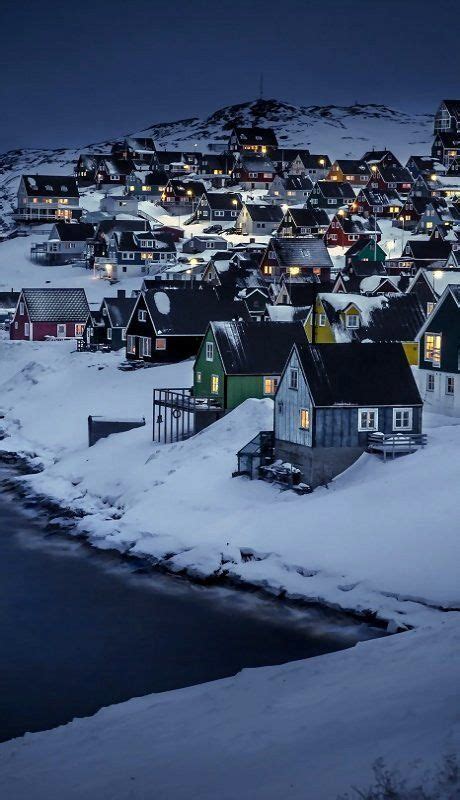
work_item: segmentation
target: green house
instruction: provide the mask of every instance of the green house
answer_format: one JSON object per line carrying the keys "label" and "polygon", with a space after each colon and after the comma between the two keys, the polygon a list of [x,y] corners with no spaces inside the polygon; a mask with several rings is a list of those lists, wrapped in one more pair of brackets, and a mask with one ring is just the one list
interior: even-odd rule
{"label": "green house", "polygon": [[221,321],[210,323],[203,341],[197,355],[194,367],[194,395],[198,398],[214,399],[217,404],[226,410],[231,410],[249,398],[273,397],[281,374],[288,356],[294,343],[302,343],[306,341],[305,331],[301,322],[262,322]]}
{"label": "green house", "polygon": [[357,241],[349,248],[345,254],[345,262],[347,267],[355,266],[362,262],[373,262],[384,266],[386,259],[386,253],[375,240],[360,240],[362,241]]}

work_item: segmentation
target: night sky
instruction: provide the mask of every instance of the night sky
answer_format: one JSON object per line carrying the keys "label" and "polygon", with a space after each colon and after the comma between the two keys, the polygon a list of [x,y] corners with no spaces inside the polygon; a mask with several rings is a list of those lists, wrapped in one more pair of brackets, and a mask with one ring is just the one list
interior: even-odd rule
{"label": "night sky", "polygon": [[256,0],[91,0],[29,0],[25,3],[0,0],[0,150],[26,146],[59,146],[83,144],[145,127],[156,122],[205,115],[224,105],[257,98],[260,73],[264,72],[264,96],[304,105],[333,103],[376,102],[411,111],[433,112],[441,98],[460,96],[460,62],[458,0]]}

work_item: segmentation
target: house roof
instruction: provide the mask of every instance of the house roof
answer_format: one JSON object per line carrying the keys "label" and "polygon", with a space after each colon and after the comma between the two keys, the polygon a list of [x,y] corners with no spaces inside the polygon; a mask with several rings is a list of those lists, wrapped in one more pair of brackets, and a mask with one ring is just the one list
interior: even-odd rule
{"label": "house roof", "polygon": [[234,131],[241,144],[248,146],[264,146],[277,147],[278,145],[277,139],[273,129],[269,128],[255,127],[241,127],[239,126],[234,128]]}
{"label": "house roof", "polygon": [[394,161],[398,163],[396,158],[391,151],[385,149],[383,150],[374,150],[368,151],[363,155],[362,160],[368,163],[377,163],[383,160],[386,156],[390,155],[394,160]]}
{"label": "house roof", "polygon": [[31,322],[84,322],[87,318],[90,310],[84,289],[76,288],[26,288],[22,291]]}
{"label": "house roof", "polygon": [[435,240],[417,240],[409,240],[404,248],[403,255],[409,255],[409,248],[413,258],[423,260],[433,260],[446,259],[449,255],[452,248],[451,243],[445,241],[441,239]]}
{"label": "house roof", "polygon": [[318,188],[324,197],[330,199],[355,199],[355,194],[351,185],[346,181],[340,182],[328,180],[321,180],[317,182],[315,189]]}
{"label": "house roof", "polygon": [[[345,253],[345,258],[348,259],[361,253],[370,243],[373,245],[375,244],[375,237],[369,237],[367,238],[362,238],[355,242],[349,247]],[[382,252],[384,252],[380,245],[377,242],[376,249]]]}
{"label": "house roof", "polygon": [[71,176],[31,175],[23,175],[22,177],[27,195],[32,196],[45,196],[53,197],[60,196],[78,198],[79,195],[76,177]]}
{"label": "house roof", "polygon": [[168,176],[164,170],[154,170],[146,174],[142,179],[142,183],[149,186],[164,185],[168,182]]}
{"label": "house roof", "polygon": [[426,330],[430,330],[430,327],[433,320],[440,311],[443,305],[449,298],[453,299],[457,307],[460,309],[460,286],[454,285],[447,285],[444,290],[440,298],[422,325],[418,333],[417,340],[420,340]]}
{"label": "house roof", "polygon": [[388,166],[379,166],[379,172],[382,178],[385,182],[406,183],[413,184],[413,177],[407,168],[400,166],[394,166],[390,165]]}
{"label": "house roof", "polygon": [[445,99],[442,102],[445,106],[451,115],[455,117],[456,119],[460,120],[460,100]]}
{"label": "house roof", "polygon": [[253,221],[260,222],[272,222],[276,223],[281,221],[284,215],[280,206],[273,204],[270,205],[266,204],[256,204],[246,203],[245,208]]}
{"label": "house roof", "polygon": [[286,281],[284,285],[289,297],[292,306],[300,307],[311,306],[313,303],[318,291],[327,291],[325,284],[322,284],[317,281],[304,281],[291,283],[290,281]]}
{"label": "house roof", "polygon": [[56,222],[54,227],[60,240],[69,242],[76,241],[85,241],[88,239],[93,238],[94,234],[94,226],[89,223],[77,222],[79,223]]}
{"label": "house roof", "polygon": [[332,166],[338,165],[344,174],[356,175],[357,174],[369,175],[370,173],[369,167],[365,161],[356,159],[337,159]]}
{"label": "house roof", "polygon": [[325,154],[311,154],[303,156],[302,155],[301,159],[305,169],[311,169],[309,170],[318,169],[328,170],[331,166],[331,162],[329,156]]}
{"label": "house roof", "polygon": [[216,321],[211,323],[211,327],[226,374],[245,374],[280,375],[290,351],[294,342],[302,342],[306,340],[306,334],[301,322],[251,322],[229,321]]}
{"label": "house roof", "polygon": [[[415,341],[417,334],[425,320],[425,313],[419,300],[415,294],[367,297],[358,294],[322,293],[319,296],[329,322],[342,342],[356,340],[378,342],[406,342]],[[340,315],[351,305],[355,306],[360,311],[361,323],[360,328],[344,328]]]}
{"label": "house roof", "polygon": [[238,194],[227,192],[206,192],[205,195],[209,205],[212,209],[223,210],[230,210],[241,209],[242,205],[241,199]]}
{"label": "house roof", "polygon": [[313,187],[313,183],[308,176],[294,175],[288,175],[285,181],[285,190],[311,190]]}
{"label": "house roof", "polygon": [[[146,241],[153,242],[152,249],[159,250],[164,253],[169,252],[176,252],[175,244],[172,240],[170,235],[166,233],[143,231],[115,231],[113,235],[113,240],[115,240],[118,251],[132,251],[136,252],[142,250],[141,243]],[[150,245],[143,245],[145,247]]]}
{"label": "house roof", "polygon": [[326,211],[323,209],[316,209],[310,205],[302,208],[288,208],[285,215],[290,215],[297,227],[309,227],[328,226],[330,221]]}
{"label": "house roof", "polygon": [[311,267],[333,267],[332,261],[327,248],[323,240],[311,237],[277,237],[272,239],[269,246],[273,247],[278,259],[280,266],[286,267],[290,266]]}
{"label": "house roof", "polygon": [[210,321],[216,319],[230,320],[235,319],[249,319],[249,314],[244,304],[240,301],[227,300],[219,297],[217,292],[183,291],[171,290],[163,287],[147,291],[144,295],[146,304],[156,331],[157,335],[181,335],[200,336],[204,334]]}
{"label": "house roof", "polygon": [[269,158],[255,154],[250,154],[242,153],[235,164],[234,169],[237,170],[240,168],[246,171],[251,172],[275,173],[276,169],[274,164]]}
{"label": "house roof", "polygon": [[299,156],[302,161],[310,156],[310,152],[308,149],[290,148],[285,148],[281,147],[272,153],[273,160],[277,161],[281,161],[291,163]]}
{"label": "house roof", "polygon": [[110,321],[113,327],[126,327],[131,315],[133,309],[136,302],[136,298],[116,297],[104,298],[103,302],[106,305]]}
{"label": "house roof", "polygon": [[422,405],[422,400],[402,345],[398,343],[370,344],[349,343],[343,344],[295,345],[300,364],[311,393],[314,405],[325,407],[340,405],[369,407],[376,406],[409,406]]}
{"label": "house roof", "polygon": [[359,233],[357,234],[374,233],[381,233],[381,230],[376,222],[373,218],[366,218],[353,214],[344,214],[346,215],[338,214],[334,219],[339,222],[344,232],[348,234]]}

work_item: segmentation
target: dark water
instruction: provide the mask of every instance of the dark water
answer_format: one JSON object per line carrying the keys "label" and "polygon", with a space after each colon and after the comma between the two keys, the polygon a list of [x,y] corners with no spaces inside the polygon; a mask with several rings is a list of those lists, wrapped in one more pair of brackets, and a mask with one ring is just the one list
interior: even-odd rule
{"label": "dark water", "polygon": [[127,564],[112,556],[102,555],[67,537],[46,535],[43,522],[22,510],[18,500],[0,493],[0,741],[34,731],[51,728],[77,717],[91,715],[103,706],[152,692],[162,691],[232,675],[243,668],[280,663],[341,649],[381,633],[332,614],[294,609],[238,591],[191,586],[188,582],[167,576],[137,573],[137,564]]}

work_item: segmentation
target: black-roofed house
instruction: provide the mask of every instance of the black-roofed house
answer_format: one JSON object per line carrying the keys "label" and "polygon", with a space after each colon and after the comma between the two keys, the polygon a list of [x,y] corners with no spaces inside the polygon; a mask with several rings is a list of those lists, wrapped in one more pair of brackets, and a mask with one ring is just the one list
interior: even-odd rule
{"label": "black-roofed house", "polygon": [[307,204],[304,208],[288,208],[286,209],[278,230],[280,236],[285,237],[310,236],[308,235],[319,236],[324,235],[329,226],[330,222],[329,217],[324,209],[315,208]]}
{"label": "black-roofed house", "polygon": [[217,319],[228,320],[236,319],[249,320],[249,314],[243,302],[220,298],[216,291],[182,291],[175,289],[170,290],[160,285],[158,289],[149,290],[138,296],[127,326],[127,359],[132,360],[142,359],[149,362],[173,362],[182,360],[196,355],[210,321]]}
{"label": "black-roofed house", "polygon": [[446,260],[450,255],[452,248],[452,242],[446,241],[441,239],[433,240],[419,240],[413,239],[408,241],[404,247],[401,258],[403,262],[412,272],[413,275],[419,267],[427,265],[435,261]]}
{"label": "black-roofed house", "polygon": [[112,156],[102,156],[98,158],[95,176],[95,183],[98,188],[121,185],[125,185],[130,174],[135,170],[136,166],[132,160],[126,160]]}
{"label": "black-roofed house", "polygon": [[242,206],[242,202],[238,194],[229,192],[205,192],[198,201],[195,210],[196,219],[201,222],[207,221],[216,223],[229,222],[235,223]]}
{"label": "black-roofed house", "polygon": [[369,217],[397,219],[401,215],[404,202],[394,190],[384,192],[376,189],[365,188],[361,189],[352,205],[352,210],[362,216]]}
{"label": "black-roofed house", "polygon": [[284,202],[292,204],[306,203],[313,187],[313,182],[308,176],[302,175],[288,175],[284,178],[278,175],[276,175],[270,186],[267,196],[275,202]]}
{"label": "black-roofed house", "polygon": [[304,328],[300,322],[266,322],[212,321],[209,326],[197,355],[194,367],[194,396],[198,398],[214,398],[224,410],[231,410],[249,398],[273,397],[285,362],[294,342],[302,342],[306,340]]}
{"label": "black-roofed house", "polygon": [[309,200],[309,204],[315,207],[333,211],[343,206],[347,206],[355,201],[355,194],[351,185],[347,182],[338,182],[327,180],[319,180],[314,186],[310,194]]}
{"label": "black-roofed house", "polygon": [[327,248],[323,240],[313,237],[272,237],[261,259],[260,268],[263,277],[268,281],[279,281],[282,276],[307,280],[317,279],[323,282],[329,281],[333,264]]}
{"label": "black-roofed house", "polygon": [[410,192],[413,182],[413,177],[407,168],[400,166],[396,166],[379,163],[370,165],[371,173],[367,186],[371,189],[383,191],[383,192],[394,191],[401,195],[406,195]]}
{"label": "black-roofed house", "polygon": [[94,237],[94,226],[90,223],[82,223],[56,222],[52,228],[47,241],[35,244],[31,246],[31,259],[44,264],[63,264],[86,259],[87,242]]}
{"label": "black-roofed house", "polygon": [[174,178],[170,178],[161,196],[161,202],[168,211],[168,213],[178,215],[190,213],[196,208],[199,200],[205,192],[206,188],[205,184],[201,181],[190,179]]}
{"label": "black-roofed house", "polygon": [[367,218],[351,213],[342,210],[335,214],[327,230],[324,238],[328,247],[348,247],[361,240],[368,241],[371,237],[378,242],[381,238],[381,231],[375,218]]}
{"label": "black-roofed house", "polygon": [[294,344],[283,371],[275,397],[274,412],[274,458],[291,464],[300,469],[301,480],[313,488],[326,484],[358,459],[369,446],[369,435],[379,432],[385,435],[419,435],[422,430],[422,401],[410,367],[400,344]]}
{"label": "black-roofed house", "polygon": [[183,243],[182,252],[184,253],[195,254],[207,251],[226,251],[228,247],[228,241],[223,237],[217,234],[206,234],[202,233],[191,237]]}
{"label": "black-roofed house", "polygon": [[107,258],[102,260],[101,266],[108,278],[120,280],[124,277],[136,277],[155,273],[172,264],[176,264],[176,247],[170,235],[159,231],[125,231],[114,231],[109,238]]}
{"label": "black-roofed house", "polygon": [[276,168],[272,161],[266,156],[262,155],[242,153],[236,161],[232,171],[232,180],[241,187],[246,190],[257,189],[269,189],[271,183],[276,175]]}
{"label": "black-roofed house", "polygon": [[241,152],[248,151],[263,155],[276,151],[278,147],[277,139],[273,129],[254,126],[252,127],[246,127],[236,126],[231,133],[228,142],[228,150],[232,152]]}
{"label": "black-roofed house", "polygon": [[18,340],[44,341],[50,338],[78,338],[82,336],[90,310],[84,289],[76,288],[26,288],[21,291],[10,327],[10,339]]}
{"label": "black-roofed house", "polygon": [[440,105],[435,115],[434,130],[434,139],[432,147],[432,156],[440,161],[448,168],[453,161],[460,155],[460,100],[443,100]]}
{"label": "black-roofed house", "polygon": [[415,294],[428,316],[442,295],[447,285],[460,285],[460,268],[452,267],[446,267],[443,261],[438,262],[434,262],[424,267],[420,267],[415,275],[410,281],[406,291],[409,294]]}
{"label": "black-roofed house", "polygon": [[436,159],[426,156],[411,155],[405,165],[415,180],[418,176],[429,177],[435,175],[440,175],[445,174],[446,169],[442,163]]}
{"label": "black-roofed house", "polygon": [[271,152],[271,158],[280,173],[287,175],[298,175],[305,174],[305,168],[304,161],[306,161],[310,155],[310,150],[303,148],[284,148],[283,147]]}
{"label": "black-roofed house", "polygon": [[164,170],[159,169],[140,174],[139,172],[134,171],[127,176],[126,183],[126,193],[140,200],[145,200],[158,199],[163,193],[168,182],[168,176]]}
{"label": "black-roofed house", "polygon": [[255,234],[270,235],[277,230],[283,217],[283,211],[280,206],[275,205],[252,203],[244,203],[236,222],[236,228],[244,235],[251,235]]}
{"label": "black-roofed house", "polygon": [[127,160],[137,162],[140,166],[146,169],[156,161],[156,149],[154,141],[152,137],[127,137],[124,141],[115,143],[112,148],[113,155],[122,160]]}
{"label": "black-roofed house", "polygon": [[418,361],[418,352],[417,335],[425,320],[425,310],[415,295],[397,294],[366,296],[359,294],[335,292],[327,293],[321,292],[317,294],[315,305],[308,315],[305,326],[308,340],[313,344],[331,343],[362,342],[389,343],[398,342],[402,344],[409,364],[416,365]]}
{"label": "black-roofed house", "polygon": [[419,367],[416,371],[416,377],[422,397],[428,410],[450,416],[460,416],[460,285],[447,285],[440,298],[427,318],[418,335],[420,350]]}
{"label": "black-roofed house", "polygon": [[314,154],[310,153],[309,155],[298,155],[289,167],[289,172],[292,174],[305,174],[314,182],[325,179],[331,167],[331,162],[329,156],[326,154]]}
{"label": "black-roofed house", "polygon": [[85,326],[83,340],[85,348],[102,348],[116,351],[126,347],[126,328],[136,301],[135,297],[126,297],[125,290],[117,290],[117,296],[104,298],[98,311],[91,311]]}
{"label": "black-roofed house", "polygon": [[76,178],[72,176],[28,175],[21,175],[17,196],[17,207],[14,211],[13,216],[18,222],[41,223],[52,221],[79,219],[82,214],[82,210],[79,206],[79,193]]}
{"label": "black-roofed house", "polygon": [[341,159],[337,159],[332,165],[326,177],[327,180],[332,180],[340,182],[346,181],[356,187],[364,187],[368,182],[370,175],[370,169],[367,163],[363,160]]}

